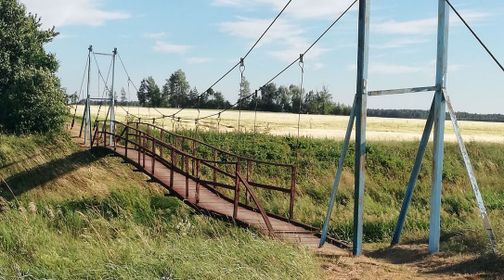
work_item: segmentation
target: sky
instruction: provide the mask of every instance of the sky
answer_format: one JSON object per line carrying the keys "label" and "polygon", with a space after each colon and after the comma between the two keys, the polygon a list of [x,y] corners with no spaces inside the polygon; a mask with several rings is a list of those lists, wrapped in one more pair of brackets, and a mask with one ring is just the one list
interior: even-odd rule
{"label": "sky", "polygon": [[[89,44],[93,45],[96,52],[111,53],[115,46],[137,88],[143,78],[153,76],[161,88],[170,74],[180,68],[184,71],[192,87],[196,87],[200,92],[205,90],[243,56],[285,4],[286,0],[152,0],[145,1],[127,0],[21,0],[29,11],[42,17],[44,27],[54,27],[61,34],[45,48],[56,55],[60,63],[59,75],[63,86],[70,92],[79,91]],[[437,0],[371,0],[371,15],[368,90],[377,90],[434,85],[436,48]],[[261,86],[306,49],[353,0],[294,0],[254,51],[246,59],[244,73],[253,90]],[[450,20],[449,46],[448,91],[456,110],[479,113],[504,113],[504,75],[452,12]],[[356,76],[357,22],[357,4],[305,57],[305,89],[328,88],[335,101],[351,104],[355,93]],[[473,27],[500,61],[504,62],[504,2],[500,0],[451,0],[453,4]],[[389,97],[369,97],[368,108],[428,109],[432,98],[432,92]],[[223,92],[229,100],[235,101],[238,95],[240,74],[238,68],[213,89]],[[301,77],[300,67],[295,65],[275,81],[277,85],[299,84]],[[116,89],[125,88],[131,101],[136,95],[133,85],[128,88],[126,75],[118,63],[115,82]],[[93,61],[91,80],[92,96],[98,96],[104,85],[98,83],[97,68]],[[104,77],[110,64],[110,56],[97,56],[98,63]]]}

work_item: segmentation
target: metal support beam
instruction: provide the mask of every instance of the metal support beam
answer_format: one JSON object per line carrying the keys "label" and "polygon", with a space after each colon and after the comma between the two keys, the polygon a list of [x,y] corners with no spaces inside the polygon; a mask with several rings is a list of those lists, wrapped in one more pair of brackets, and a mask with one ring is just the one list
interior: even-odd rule
{"label": "metal support beam", "polygon": [[436,91],[436,87],[435,86],[432,86],[428,87],[423,87],[407,88],[397,89],[387,90],[369,91],[368,95],[371,96],[395,95],[400,94],[413,93],[428,92],[432,92]]}
{"label": "metal support beam", "polygon": [[115,133],[115,98],[116,98],[114,90],[115,70],[115,65],[117,52],[117,48],[114,48],[112,55],[112,77],[110,93],[111,95],[110,118],[110,134],[111,132],[110,139],[110,143],[115,146],[115,142],[114,144],[115,139],[113,136]]}
{"label": "metal support beam", "polygon": [[440,231],[440,221],[441,199],[442,181],[444,150],[444,128],[445,122],[446,106],[442,91],[446,86],[447,63],[449,19],[449,10],[445,0],[438,0],[438,23],[437,46],[436,81],[436,91],[434,101],[435,105],[434,116],[434,143],[433,172],[432,181],[430,218],[429,250],[430,253],[435,253],[439,251]]}
{"label": "metal support beam", "polygon": [[319,247],[323,246],[327,238],[328,230],[330,219],[335,201],[337,190],[341,179],[343,168],[344,160],[346,156],[348,150],[350,139],[354,124],[355,116],[355,98],[353,104],[351,111],[348,124],[342,148],[341,148],[336,175],[332,185],[332,188],[330,198],[326,215],[324,222],[320,240]]}
{"label": "metal support beam", "polygon": [[370,0],[359,0],[359,7],[358,41],[357,62],[357,78],[355,110],[356,120],[355,168],[354,179],[355,177],[354,196],[354,211],[353,234],[353,255],[356,256],[360,255],[362,251],[363,227],[363,209],[364,187],[364,171],[366,147],[366,127],[367,105],[367,86],[368,66],[369,32]]}
{"label": "metal support beam", "polygon": [[429,115],[424,129],[415,160],[415,162],[412,170],[410,176],[407,186],[405,196],[402,205],[399,217],[397,222],[392,240],[391,245],[395,245],[399,243],[400,237],[405,220],[409,205],[411,201],[421,167],[422,162],[431,133],[433,125],[434,119],[434,100],[431,106]]}
{"label": "metal support beam", "polygon": [[[93,48],[91,44],[88,49],[88,58],[87,85],[86,90],[87,94],[86,97],[86,101],[84,115],[84,145],[88,144],[87,143],[87,139],[89,139],[89,143],[91,143],[92,133],[91,119],[90,104],[90,83],[91,75],[90,77],[91,67],[91,53],[93,52]],[[82,131],[82,127],[81,125],[81,129]]]}
{"label": "metal support beam", "polygon": [[476,178],[469,155],[462,138],[456,115],[450,100],[446,92],[443,91],[444,98],[445,98],[450,116],[454,130],[457,140],[464,162],[475,198],[480,212],[480,216],[483,222],[483,225],[488,237],[491,246],[494,253],[497,253],[497,246],[494,233],[484,203]]}

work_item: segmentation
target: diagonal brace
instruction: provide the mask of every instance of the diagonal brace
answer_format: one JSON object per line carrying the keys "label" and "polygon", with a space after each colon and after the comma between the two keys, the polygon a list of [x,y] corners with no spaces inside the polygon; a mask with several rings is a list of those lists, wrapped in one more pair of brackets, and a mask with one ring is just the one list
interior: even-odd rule
{"label": "diagonal brace", "polygon": [[349,144],[350,139],[353,128],[355,117],[355,107],[356,103],[354,98],[354,102],[351,110],[348,124],[344,140],[339,159],[337,171],[333,183],[328,207],[322,231],[320,240],[319,247],[323,246],[327,238],[328,228],[330,221],[330,219],[332,212],[338,187],[341,180],[342,173],[343,169],[344,160],[346,156],[348,150]]}
{"label": "diagonal brace", "polygon": [[480,191],[474,172],[472,164],[461,134],[456,115],[448,95],[444,89],[443,94],[446,101],[449,113],[457,140],[464,162],[476,200],[480,213],[484,228],[487,233],[493,252],[497,253],[495,236],[484,204],[483,198]]}

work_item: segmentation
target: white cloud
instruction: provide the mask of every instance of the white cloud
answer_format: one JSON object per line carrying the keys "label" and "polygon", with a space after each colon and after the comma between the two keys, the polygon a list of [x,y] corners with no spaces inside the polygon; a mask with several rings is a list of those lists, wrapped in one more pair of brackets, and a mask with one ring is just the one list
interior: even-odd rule
{"label": "white cloud", "polygon": [[201,64],[206,63],[211,61],[212,59],[208,57],[190,57],[187,59],[187,63],[192,64]]}
{"label": "white cloud", "polygon": [[[285,13],[298,18],[335,18],[353,2],[352,0],[339,1],[329,0],[296,0],[291,2]],[[286,5],[286,0],[214,0],[213,4],[217,6],[230,6],[243,8],[245,7],[269,6],[279,11]]]}
{"label": "white cloud", "polygon": [[[259,47],[266,45],[271,45],[271,50],[267,51],[271,56],[280,60],[289,62],[295,59],[301,53],[306,50],[310,43],[304,37],[305,30],[297,24],[293,24],[286,20],[278,20],[261,41]],[[257,39],[269,24],[271,20],[241,17],[237,17],[236,21],[224,22],[220,24],[220,30],[229,35],[250,40],[250,45]],[[315,59],[329,50],[319,46],[314,46],[307,55],[308,58]]]}
{"label": "white cloud", "polygon": [[157,52],[166,53],[183,54],[187,52],[188,50],[192,48],[192,46],[186,45],[176,44],[170,43],[165,41],[157,40],[154,45],[153,50]]}
{"label": "white cloud", "polygon": [[146,37],[152,39],[158,39],[158,40],[166,37],[167,34],[164,32],[156,32],[152,33],[147,33],[143,35]]}
{"label": "white cloud", "polygon": [[29,12],[36,14],[42,18],[43,27],[47,28],[54,26],[59,27],[69,25],[78,25],[99,26],[104,24],[108,21],[131,18],[130,14],[123,11],[111,11],[100,8],[102,1],[98,0],[19,0],[24,4],[25,4]]}
{"label": "white cloud", "polygon": [[[436,32],[438,20],[437,17],[428,18],[404,21],[388,20],[371,24],[372,32],[376,31],[379,33],[386,34],[409,35],[428,35]],[[460,12],[466,20],[473,23],[475,22],[479,22],[492,16],[490,13],[468,10]],[[455,26],[460,25],[459,19],[454,16],[450,16],[450,25]]]}

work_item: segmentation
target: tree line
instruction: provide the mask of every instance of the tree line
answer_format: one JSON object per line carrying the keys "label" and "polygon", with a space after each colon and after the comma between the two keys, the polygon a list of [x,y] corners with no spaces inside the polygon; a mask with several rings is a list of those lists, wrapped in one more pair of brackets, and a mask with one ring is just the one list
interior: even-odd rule
{"label": "tree line", "polygon": [[[274,83],[270,83],[264,86],[257,92],[251,93],[249,82],[244,78],[240,87],[240,102],[236,104],[235,109],[251,110],[275,112],[284,112],[308,114],[333,115],[349,115],[351,111],[351,106],[339,102],[335,102],[327,87],[323,86],[321,90],[305,90],[302,95],[298,85],[278,86]],[[215,109],[229,108],[233,104],[226,100],[221,92],[211,89],[200,94],[196,88],[191,88],[184,72],[180,69],[171,74],[161,89],[152,77],[144,78],[137,93],[138,102],[129,102],[125,99],[126,94],[123,88],[121,92],[121,98],[120,103],[126,103],[149,107],[165,107]],[[368,109],[368,116],[373,117],[419,119],[424,119],[428,117],[429,111],[413,109]],[[504,122],[504,114],[481,114],[462,112],[456,112],[458,120]]]}
{"label": "tree line", "polygon": [[[334,102],[331,95],[326,87],[322,87],[322,90],[311,90],[302,95],[300,88],[295,85],[277,87],[276,83],[269,83],[256,93],[251,92],[249,83],[245,78],[240,85],[239,101],[234,108],[238,109],[277,112],[283,112],[317,114],[349,115],[351,107],[341,103]],[[142,80],[137,93],[138,102],[140,106],[153,107],[161,107],[221,109],[229,107],[233,105],[225,98],[221,92],[210,89],[200,94],[196,87],[192,88],[187,80],[184,72],[180,69],[171,74],[164,84],[161,89],[152,77],[148,77]]]}

